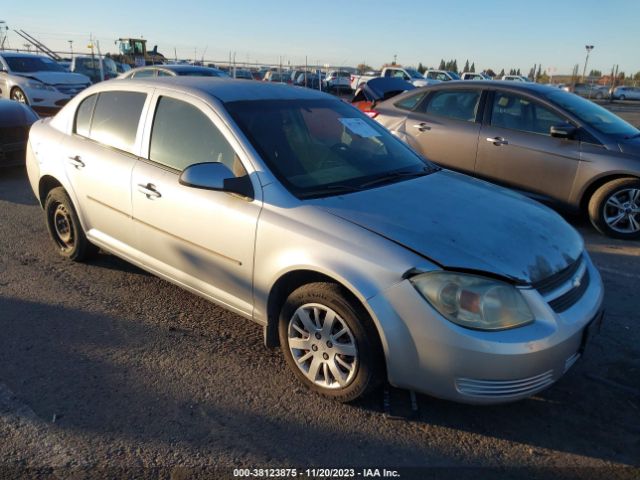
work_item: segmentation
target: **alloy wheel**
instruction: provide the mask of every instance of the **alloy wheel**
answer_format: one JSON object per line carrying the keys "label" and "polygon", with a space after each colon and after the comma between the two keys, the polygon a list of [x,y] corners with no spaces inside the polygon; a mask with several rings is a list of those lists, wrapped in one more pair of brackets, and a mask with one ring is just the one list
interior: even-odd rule
{"label": "alloy wheel", "polygon": [[325,305],[310,303],[301,306],[294,313],[289,321],[287,332],[288,345],[296,365],[309,381],[318,386],[329,389],[345,388],[354,378],[358,368],[358,352],[354,336],[347,324],[335,311]]}
{"label": "alloy wheel", "polygon": [[612,194],[607,200],[604,206],[604,220],[611,229],[617,232],[627,234],[640,232],[640,189],[634,188],[628,188],[619,190]]}
{"label": "alloy wheel", "polygon": [[19,89],[17,89],[12,92],[11,96],[12,100],[16,101],[20,103],[26,104],[28,103],[25,94]]}

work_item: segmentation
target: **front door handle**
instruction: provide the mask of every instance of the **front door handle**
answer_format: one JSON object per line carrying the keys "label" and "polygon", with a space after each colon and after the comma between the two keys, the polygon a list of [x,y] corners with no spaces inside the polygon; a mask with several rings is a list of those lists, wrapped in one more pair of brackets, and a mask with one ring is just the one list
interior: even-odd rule
{"label": "front door handle", "polygon": [[80,156],[76,155],[77,156],[70,156],[68,157],[69,163],[75,167],[77,169],[79,169],[85,167],[85,163],[82,160]]}
{"label": "front door handle", "polygon": [[417,124],[415,124],[412,126],[422,132],[431,130],[431,127],[427,124],[423,122]]}
{"label": "front door handle", "polygon": [[148,199],[160,198],[161,196],[160,192],[157,191],[155,185],[151,184],[152,183],[148,183],[146,184],[138,184],[138,191],[144,194],[145,194]]}
{"label": "front door handle", "polygon": [[487,140],[485,141],[492,143],[496,146],[504,145],[508,145],[508,141],[502,137],[489,137],[485,139]]}

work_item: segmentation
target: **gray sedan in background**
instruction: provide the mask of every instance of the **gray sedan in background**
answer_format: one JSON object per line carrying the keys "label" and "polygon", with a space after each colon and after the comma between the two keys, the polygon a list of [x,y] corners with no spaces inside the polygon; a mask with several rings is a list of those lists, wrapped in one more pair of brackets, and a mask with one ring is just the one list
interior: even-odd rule
{"label": "gray sedan in background", "polygon": [[587,212],[594,226],[603,234],[624,239],[638,238],[640,234],[640,131],[609,111],[588,100],[552,87],[531,83],[469,81],[443,84],[411,91],[377,105],[375,118],[425,157],[443,166],[521,191],[539,200]]}
{"label": "gray sedan in background", "polygon": [[[99,247],[260,324],[267,346],[279,345],[294,375],[309,388],[340,401],[354,400],[385,380],[396,386],[462,402],[491,403],[519,400],[547,387],[562,376],[581,355],[593,321],[599,320],[604,287],[578,233],[553,211],[518,194],[432,165],[353,106],[321,92],[265,82],[246,82],[224,79],[174,77],[161,79],[102,82],[79,95],[52,120],[36,122],[30,133],[27,166],[30,183],[44,210],[53,245],[62,256],[78,261],[88,259]],[[257,368],[248,356],[246,368]]]}

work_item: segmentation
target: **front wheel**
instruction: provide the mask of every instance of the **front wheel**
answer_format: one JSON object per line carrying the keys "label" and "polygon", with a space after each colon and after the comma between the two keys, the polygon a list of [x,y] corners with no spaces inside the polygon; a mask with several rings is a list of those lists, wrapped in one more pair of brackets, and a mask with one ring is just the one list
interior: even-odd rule
{"label": "front wheel", "polygon": [[625,95],[620,95],[619,98],[621,100],[625,100],[626,96],[625,98]]}
{"label": "front wheel", "polygon": [[10,97],[10,99],[18,102],[21,103],[28,105],[29,103],[25,94],[20,88],[16,87],[11,90]]}
{"label": "front wheel", "polygon": [[591,221],[597,230],[608,236],[623,239],[634,239],[640,237],[640,180],[633,178],[621,178],[605,184],[594,193],[590,200],[588,210]]}
{"label": "front wheel", "polygon": [[281,348],[288,364],[298,379],[309,388],[330,398],[343,402],[349,402],[369,392],[379,384],[382,368],[381,364],[382,354],[377,336],[370,318],[363,308],[348,301],[341,287],[330,283],[312,283],[299,288],[289,295],[281,311],[279,322],[279,336]]}
{"label": "front wheel", "polygon": [[76,212],[71,201],[66,192],[62,187],[58,187],[51,190],[48,194],[45,201],[45,210],[47,226],[51,237],[56,245],[58,251],[63,257],[68,258],[74,261],[82,261],[87,259],[97,253],[98,248],[89,242],[83,230]]}

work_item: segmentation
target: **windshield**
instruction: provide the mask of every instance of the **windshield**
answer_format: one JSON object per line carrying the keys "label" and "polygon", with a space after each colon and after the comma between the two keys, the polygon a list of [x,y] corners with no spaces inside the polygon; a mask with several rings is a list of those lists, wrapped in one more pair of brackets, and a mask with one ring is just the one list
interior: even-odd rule
{"label": "windshield", "polygon": [[410,77],[416,79],[422,79],[423,77],[417,70],[411,69],[405,69],[405,70]]}
{"label": "windshield", "polygon": [[229,75],[223,71],[207,68],[205,69],[197,69],[181,70],[177,70],[176,73],[180,76],[189,76],[220,77],[228,77]]}
{"label": "windshield", "polygon": [[558,90],[549,92],[546,96],[550,101],[574,114],[577,118],[589,125],[600,132],[618,137],[629,138],[640,134],[639,130],[616,115],[608,110],[588,100],[573,94]]}
{"label": "windshield", "polygon": [[22,57],[4,57],[5,60],[9,67],[10,71],[18,73],[31,73],[47,71],[54,71],[65,72],[64,68],[59,65],[54,61],[45,57],[26,56]]}
{"label": "windshield", "polygon": [[396,181],[413,176],[427,174],[435,169],[377,123],[348,104],[338,100],[288,100],[242,101],[226,103],[226,108],[271,170],[291,193],[301,198],[322,197],[377,186],[387,181]]}
{"label": "windshield", "polygon": [[457,73],[450,71],[448,73],[450,77],[454,80],[460,80],[460,76]]}
{"label": "windshield", "polygon": [[[98,58],[81,57],[77,57],[75,65],[75,72],[78,73],[96,72],[99,74],[100,67],[100,63]],[[102,62],[104,74],[110,74],[113,76],[117,76],[117,70],[115,62],[110,58],[104,58]]]}

